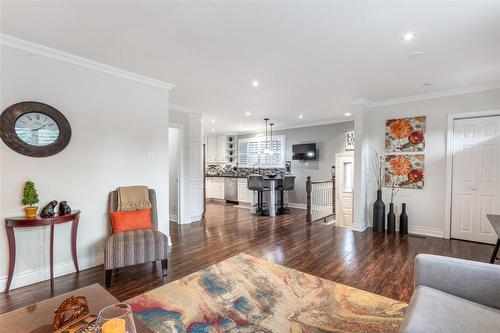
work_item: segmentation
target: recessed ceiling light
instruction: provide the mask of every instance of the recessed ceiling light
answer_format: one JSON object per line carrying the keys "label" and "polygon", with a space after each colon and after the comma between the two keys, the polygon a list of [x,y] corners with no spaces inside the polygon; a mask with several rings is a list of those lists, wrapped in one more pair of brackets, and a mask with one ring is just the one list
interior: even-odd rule
{"label": "recessed ceiling light", "polygon": [[239,124],[239,128],[242,128],[244,126],[241,124]]}
{"label": "recessed ceiling light", "polygon": [[212,127],[211,132],[215,132],[215,128],[214,130]]}
{"label": "recessed ceiling light", "polygon": [[246,117],[247,116],[250,116],[252,114],[249,112],[245,112]]}
{"label": "recessed ceiling light", "polygon": [[254,80],[253,79],[252,84],[253,87],[257,87],[259,84],[260,83],[256,80]]}
{"label": "recessed ceiling light", "polygon": [[215,119],[211,119],[211,123],[215,123]]}
{"label": "recessed ceiling light", "polygon": [[303,115],[299,115],[299,119],[303,119]]}
{"label": "recessed ceiling light", "polygon": [[414,39],[415,37],[415,33],[413,32],[406,32],[402,37],[402,39],[406,42],[408,42]]}
{"label": "recessed ceiling light", "polygon": [[343,116],[351,116],[351,113],[347,112],[343,114],[345,115]]}

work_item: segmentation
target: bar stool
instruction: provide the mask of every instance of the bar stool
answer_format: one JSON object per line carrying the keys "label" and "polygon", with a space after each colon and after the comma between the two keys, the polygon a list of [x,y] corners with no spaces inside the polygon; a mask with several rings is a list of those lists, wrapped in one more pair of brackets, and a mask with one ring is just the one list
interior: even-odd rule
{"label": "bar stool", "polygon": [[264,191],[268,191],[271,189],[265,187],[264,184],[263,176],[261,175],[249,175],[247,178],[247,186],[249,190],[253,191],[257,191],[258,195],[257,206],[257,213],[264,214],[263,193]]}
{"label": "bar stool", "polygon": [[294,186],[295,176],[287,175],[285,175],[280,183],[277,187],[276,190],[280,191],[280,207],[279,211],[281,214],[290,212],[289,211],[289,209],[284,207],[284,192],[286,191],[290,191],[294,190]]}
{"label": "bar stool", "polygon": [[495,231],[498,237],[494,250],[490,259],[490,263],[494,265],[496,258],[497,260],[497,256],[500,246],[500,215],[491,214],[487,214],[487,217]]}

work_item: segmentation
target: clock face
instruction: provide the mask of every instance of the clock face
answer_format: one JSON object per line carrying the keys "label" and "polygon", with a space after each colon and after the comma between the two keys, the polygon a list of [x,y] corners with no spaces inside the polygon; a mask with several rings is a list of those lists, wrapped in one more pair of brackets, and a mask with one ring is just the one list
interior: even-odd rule
{"label": "clock face", "polygon": [[52,144],[58,139],[60,132],[59,127],[54,119],[44,113],[36,112],[31,112],[21,115],[15,122],[15,132],[20,139],[27,144],[34,146],[46,146]]}

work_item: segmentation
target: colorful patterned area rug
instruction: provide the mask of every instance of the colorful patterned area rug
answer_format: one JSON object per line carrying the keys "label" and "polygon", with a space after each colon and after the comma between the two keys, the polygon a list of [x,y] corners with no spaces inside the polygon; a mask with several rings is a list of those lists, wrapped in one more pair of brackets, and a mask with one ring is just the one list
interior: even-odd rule
{"label": "colorful patterned area rug", "polygon": [[137,316],[152,330],[158,332],[177,332],[200,333],[225,332],[396,332],[403,318],[407,304],[288,268],[244,254],[238,255],[173,282],[128,300]]}

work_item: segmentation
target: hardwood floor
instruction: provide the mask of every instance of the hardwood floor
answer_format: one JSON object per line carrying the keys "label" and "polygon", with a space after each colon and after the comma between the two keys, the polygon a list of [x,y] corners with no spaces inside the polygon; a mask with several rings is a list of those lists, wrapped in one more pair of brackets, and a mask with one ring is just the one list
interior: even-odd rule
{"label": "hardwood floor", "polygon": [[[160,263],[119,269],[114,275],[110,292],[120,300],[124,300],[167,283],[242,252],[318,276],[402,301],[408,302],[413,291],[413,260],[417,253],[436,254],[487,262],[493,250],[493,246],[469,242],[416,236],[391,236],[374,233],[369,229],[364,232],[353,232],[347,229],[317,223],[312,225],[305,224],[305,210],[292,210],[291,214],[272,218],[251,216],[249,210],[211,202],[207,207],[206,219],[202,222],[180,226],[174,223],[170,225],[172,244],[170,254],[168,279],[162,281]],[[100,266],[57,278],[55,284],[55,293],[51,294],[48,281],[16,289],[0,294],[0,314],[8,311],[95,283],[104,284],[104,267]]]}

